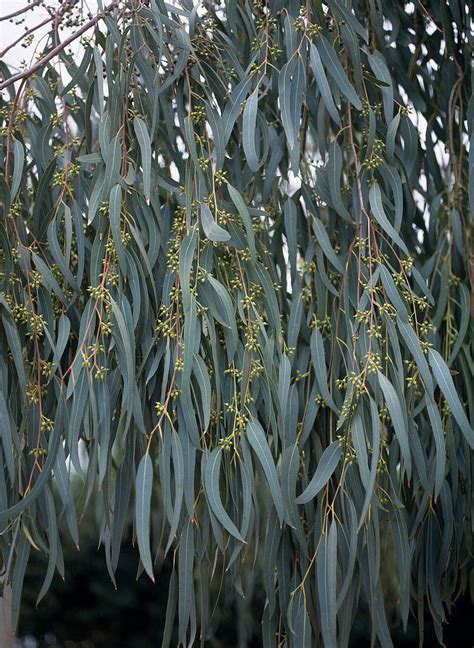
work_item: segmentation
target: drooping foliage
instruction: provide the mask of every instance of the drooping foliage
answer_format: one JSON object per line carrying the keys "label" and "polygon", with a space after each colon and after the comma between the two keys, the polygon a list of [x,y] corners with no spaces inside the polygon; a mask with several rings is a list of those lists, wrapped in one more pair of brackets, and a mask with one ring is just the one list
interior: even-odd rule
{"label": "drooping foliage", "polygon": [[[17,618],[22,584],[30,552],[43,551],[50,557],[40,600],[57,572],[67,574],[60,549],[66,532],[79,544],[79,517],[86,507],[99,507],[100,538],[113,581],[125,529],[132,523],[142,570],[157,579],[164,559],[173,564],[164,641],[194,646],[212,636],[223,606],[235,606],[242,642],[250,620],[261,627],[263,646],[346,646],[357,610],[368,609],[373,639],[390,647],[392,623],[417,616],[422,634],[425,608],[432,614],[439,639],[452,602],[466,589],[472,557],[473,369],[469,266],[469,136],[474,121],[468,48],[469,8],[463,1],[385,2],[374,0],[250,1],[176,2],[115,1],[61,42],[57,18],[38,61],[15,75],[2,64],[1,136],[0,303],[0,540],[6,583],[13,583],[13,615]],[[254,602],[263,590],[265,602],[257,615]],[[81,482],[79,498],[70,489],[73,478]]]}

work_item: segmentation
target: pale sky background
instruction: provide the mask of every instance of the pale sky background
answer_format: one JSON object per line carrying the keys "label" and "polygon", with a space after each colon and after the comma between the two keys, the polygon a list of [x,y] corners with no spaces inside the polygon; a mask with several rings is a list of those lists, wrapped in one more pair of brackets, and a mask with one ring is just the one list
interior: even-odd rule
{"label": "pale sky background", "polygon": [[[42,6],[38,6],[22,15],[17,18],[25,18],[25,21],[19,25],[6,21],[0,22],[0,52],[25,32],[25,28],[30,29],[47,18],[49,14]],[[13,68],[18,69],[22,60],[26,60],[28,64],[34,62],[36,48],[39,44],[40,49],[45,37],[48,33],[50,25],[46,25],[34,33],[34,41],[32,45],[26,49],[22,47],[20,43],[9,51],[4,57],[3,61]],[[0,16],[7,15],[24,7],[28,4],[26,0],[0,0]],[[80,0],[85,12],[96,13],[98,4],[96,0]],[[55,6],[59,6],[59,0],[51,0],[51,4]],[[64,39],[68,31],[66,28],[61,34],[61,38]],[[77,44],[73,44],[73,51],[77,51]]]}

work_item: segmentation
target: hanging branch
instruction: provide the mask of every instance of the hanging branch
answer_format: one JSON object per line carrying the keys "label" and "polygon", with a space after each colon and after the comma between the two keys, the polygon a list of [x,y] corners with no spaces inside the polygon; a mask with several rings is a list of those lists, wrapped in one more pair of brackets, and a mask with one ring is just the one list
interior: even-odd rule
{"label": "hanging branch", "polygon": [[3,16],[0,17],[0,22],[11,19],[20,15],[30,10],[43,3],[44,3],[44,0],[33,0],[35,1],[22,8],[10,14]]}
{"label": "hanging branch", "polygon": [[83,34],[97,23],[104,15],[112,10],[117,4],[119,0],[115,0],[108,5],[104,11],[98,14],[92,19],[87,22],[79,29],[63,41],[35,64],[22,72],[12,76],[0,83],[0,91],[14,83],[20,80],[28,78],[36,72],[41,69],[52,59],[59,53],[76,40]]}
{"label": "hanging branch", "polygon": [[54,21],[58,24],[61,18],[70,11],[72,10],[79,0],[68,0],[59,6],[57,11],[41,22],[33,27],[27,30],[22,34],[13,42],[8,45],[0,54],[0,58],[4,57],[6,53],[12,49],[16,45],[25,39],[30,35],[45,25]]}
{"label": "hanging branch", "polygon": [[[220,644],[215,619],[236,614],[235,626],[263,636],[265,646],[348,648],[355,618],[365,617],[373,645],[391,646],[392,621],[406,627],[417,615],[422,636],[426,601],[441,644],[445,617],[469,579],[472,550],[473,390],[469,264],[463,227],[474,200],[473,169],[467,146],[474,128],[474,112],[469,109],[471,51],[465,37],[470,16],[447,5],[440,16],[438,0],[423,0],[424,11],[406,12],[406,3],[382,3],[376,16],[369,0],[310,2],[229,1],[175,2],[136,0],[120,3],[90,46],[80,47],[67,88],[51,63],[30,87],[27,79],[105,15],[103,11],[62,43],[47,41],[40,62],[0,85],[16,84],[0,102],[0,511],[0,551],[6,566],[4,581],[13,585],[14,623],[18,617],[22,584],[32,546],[49,557],[40,599],[63,564],[64,525],[77,546],[81,530],[76,507],[103,512],[92,532],[103,540],[107,567],[113,580],[123,540],[134,537],[140,567],[153,581],[163,563],[173,570],[162,645],[195,646],[199,639]],[[409,115],[412,109],[423,111],[425,130]],[[448,151],[440,163],[437,148]]]}
{"label": "hanging branch", "polygon": [[16,45],[21,42],[31,34],[50,22],[55,18],[52,16],[50,16],[44,20],[40,23],[26,31],[13,42],[8,45],[4,50],[0,52],[0,59],[2,58]]}

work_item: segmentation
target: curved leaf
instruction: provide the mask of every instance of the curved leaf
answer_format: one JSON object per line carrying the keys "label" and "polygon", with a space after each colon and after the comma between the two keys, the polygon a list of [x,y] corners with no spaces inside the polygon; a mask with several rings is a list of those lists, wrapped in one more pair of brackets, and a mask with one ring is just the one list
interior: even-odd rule
{"label": "curved leaf", "polygon": [[248,423],[247,430],[247,439],[255,452],[263,468],[270,490],[271,495],[281,524],[284,516],[284,509],[282,492],[272,455],[264,432],[260,424],[256,420],[252,420]]}
{"label": "curved leaf", "polygon": [[227,531],[241,542],[245,542],[237,528],[225,510],[221,500],[219,489],[219,483],[220,469],[222,454],[222,448],[217,447],[213,450],[207,458],[204,474],[204,486],[208,502],[213,513]]}
{"label": "curved leaf", "polygon": [[316,471],[307,487],[303,492],[296,500],[296,504],[305,504],[313,499],[325,487],[335,470],[339,462],[342,453],[342,449],[339,442],[335,441],[328,446],[323,453],[318,463]]}
{"label": "curved leaf", "polygon": [[138,468],[136,479],[135,519],[137,539],[141,560],[146,571],[150,578],[154,581],[153,569],[152,565],[150,545],[150,508],[153,480],[153,470],[152,461],[148,453],[141,458]]}

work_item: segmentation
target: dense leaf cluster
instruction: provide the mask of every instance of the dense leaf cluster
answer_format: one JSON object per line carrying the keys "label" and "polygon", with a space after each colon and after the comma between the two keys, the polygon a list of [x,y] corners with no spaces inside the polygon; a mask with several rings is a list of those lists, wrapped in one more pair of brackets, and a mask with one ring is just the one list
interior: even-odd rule
{"label": "dense leaf cluster", "polygon": [[[142,567],[153,578],[166,556],[173,562],[164,645],[169,644],[176,618],[179,643],[188,646],[212,636],[217,610],[241,597],[238,610],[251,610],[254,585],[263,583],[266,598],[262,622],[263,646],[346,646],[357,610],[366,604],[372,621],[372,633],[383,646],[391,646],[390,624],[417,614],[422,634],[425,605],[435,620],[438,636],[450,605],[466,587],[472,551],[473,356],[470,342],[468,142],[474,115],[470,94],[467,5],[459,0],[385,3],[370,0],[278,1],[175,2],[113,2],[81,45],[79,57],[59,46],[54,29],[39,64],[8,82],[11,73],[3,66],[0,250],[0,464],[0,541],[6,582],[12,582],[15,619],[30,551],[45,551],[50,559],[39,599],[46,593],[56,570],[64,573],[58,518],[63,515],[75,543],[79,542],[77,511],[96,504],[100,509],[100,534],[113,580],[130,509]],[[72,497],[71,478],[82,479],[81,497]]]}

